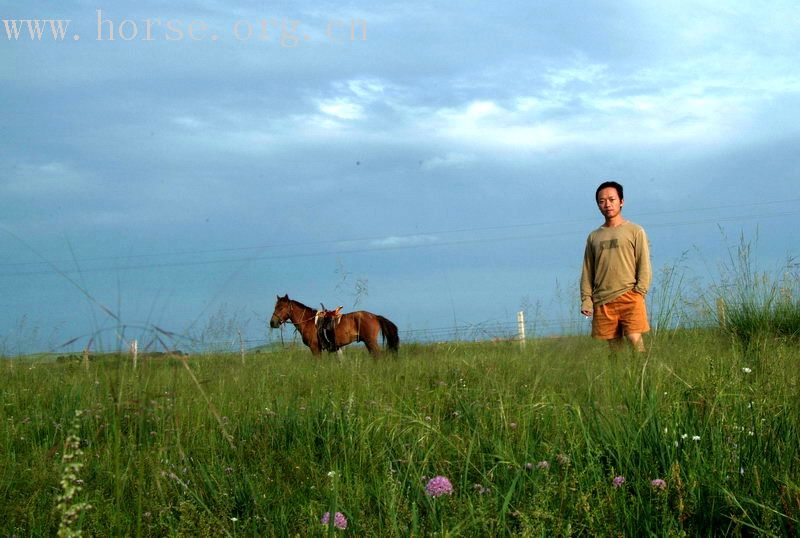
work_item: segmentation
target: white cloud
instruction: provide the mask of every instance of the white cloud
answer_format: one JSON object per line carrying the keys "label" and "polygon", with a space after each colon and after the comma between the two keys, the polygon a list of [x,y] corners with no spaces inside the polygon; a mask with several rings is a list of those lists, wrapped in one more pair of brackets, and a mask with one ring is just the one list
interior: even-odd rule
{"label": "white cloud", "polygon": [[[425,170],[463,167],[486,151],[549,151],[557,148],[606,147],[657,147],[665,144],[686,143],[698,148],[727,142],[744,130],[750,133],[759,112],[776,96],[800,92],[800,80],[786,60],[744,53],[731,57],[728,51],[714,51],[688,60],[672,61],[635,68],[588,61],[581,57],[564,63],[564,67],[544,69],[536,84],[527,85],[516,93],[501,87],[501,79],[495,81],[495,91],[488,91],[482,78],[478,97],[469,98],[469,87],[458,89],[467,98],[460,102],[444,99],[439,107],[430,104],[427,84],[403,85],[386,77],[360,76],[333,81],[306,99],[307,110],[263,113],[255,121],[252,114],[241,115],[235,110],[214,110],[210,120],[201,114],[188,113],[172,118],[173,125],[199,131],[214,128],[213,142],[239,151],[248,148],[261,152],[278,144],[286,147],[347,132],[348,137],[374,142],[419,144],[436,143],[442,153],[422,163]],[[194,137],[186,142],[199,143]]]}
{"label": "white cloud", "polygon": [[87,187],[89,183],[88,179],[78,171],[65,163],[57,162],[50,162],[42,164],[19,164],[12,168],[6,181],[0,184],[0,190],[10,194],[35,195],[48,195],[69,192],[76,192]]}
{"label": "white cloud", "polygon": [[[488,150],[503,148],[547,149],[563,141],[564,137],[554,125],[542,121],[533,116],[515,109],[507,109],[492,101],[473,101],[459,108],[446,108],[435,111],[431,120],[420,120],[424,123],[429,123],[427,128],[454,143],[471,147],[482,147]],[[418,130],[425,131],[425,127],[419,125]]]}
{"label": "white cloud", "polygon": [[364,119],[367,115],[366,108],[378,101],[391,105],[394,101],[394,97],[390,95],[390,90],[396,89],[381,79],[367,77],[365,78],[355,78],[333,83],[333,95],[316,98],[314,101],[316,108],[324,114],[342,120],[357,120]]}
{"label": "white cloud", "polygon": [[325,114],[344,120],[355,120],[363,118],[364,115],[362,106],[342,98],[318,101],[317,105],[319,110]]}
{"label": "white cloud", "polygon": [[347,81],[346,85],[347,89],[360,99],[370,102],[383,96],[386,89],[385,83],[378,79],[354,79]]}
{"label": "white cloud", "polygon": [[492,101],[476,101],[469,104],[464,112],[465,119],[469,121],[476,121],[503,113],[502,109]]}
{"label": "white cloud", "polygon": [[198,129],[206,127],[207,123],[198,118],[190,116],[180,116],[172,118],[172,123],[180,127],[191,129]]}
{"label": "white cloud", "polygon": [[661,42],[670,44],[676,51],[692,51],[726,50],[734,58],[737,52],[756,51],[769,57],[775,53],[792,55],[800,44],[800,38],[797,29],[800,24],[800,4],[793,0],[775,0],[767,4],[754,3],[748,0],[731,0],[724,2],[713,0],[699,0],[689,4],[680,0],[666,0],[656,3],[637,3],[635,7],[641,19],[641,25]]}
{"label": "white cloud", "polygon": [[412,236],[391,236],[371,241],[370,245],[374,247],[387,248],[400,247],[415,246],[431,244],[438,242],[439,238],[434,235],[416,235]]}
{"label": "white cloud", "polygon": [[558,93],[554,92],[542,92],[542,95],[536,96],[519,96],[512,99],[513,107],[516,111],[526,114],[539,114],[559,109],[565,108],[565,101],[559,97]]}
{"label": "white cloud", "polygon": [[391,23],[396,23],[428,17],[435,17],[440,15],[433,6],[421,5],[404,2],[382,2],[379,7],[362,8],[352,3],[322,2],[319,7],[307,6],[302,7],[304,18],[317,19],[326,23],[334,22],[349,25],[350,21],[363,21],[367,23],[368,28],[375,26],[384,26]]}
{"label": "white cloud", "polygon": [[559,147],[654,147],[682,142],[697,147],[728,143],[745,132],[751,134],[758,131],[759,114],[770,107],[772,101],[778,97],[800,93],[800,78],[785,58],[766,58],[746,51],[731,57],[729,51],[715,51],[689,60],[670,61],[656,67],[647,66],[640,69],[613,69],[608,65],[577,61],[561,69],[550,69],[543,77],[544,84],[520,94],[494,99],[478,99],[429,111],[428,118],[415,121],[415,130],[432,132],[454,144],[454,153],[470,147],[468,152],[501,150],[548,150]]}
{"label": "white cloud", "polygon": [[608,68],[606,65],[594,64],[586,64],[572,67],[556,69],[549,69],[544,76],[545,80],[552,86],[556,88],[564,87],[573,82],[579,82],[587,84],[596,84],[603,79]]}
{"label": "white cloud", "polygon": [[452,152],[445,155],[434,157],[423,162],[422,167],[425,170],[433,170],[445,168],[462,168],[477,161],[477,157],[472,154],[467,154],[455,152]]}

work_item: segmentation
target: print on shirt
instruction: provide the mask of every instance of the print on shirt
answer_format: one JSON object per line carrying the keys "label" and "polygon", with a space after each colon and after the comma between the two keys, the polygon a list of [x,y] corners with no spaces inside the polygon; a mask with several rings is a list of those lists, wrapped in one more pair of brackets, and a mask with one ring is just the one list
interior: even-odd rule
{"label": "print on shirt", "polygon": [[615,239],[600,241],[600,246],[601,250],[610,249],[614,249],[619,248],[619,246],[618,239],[614,238]]}

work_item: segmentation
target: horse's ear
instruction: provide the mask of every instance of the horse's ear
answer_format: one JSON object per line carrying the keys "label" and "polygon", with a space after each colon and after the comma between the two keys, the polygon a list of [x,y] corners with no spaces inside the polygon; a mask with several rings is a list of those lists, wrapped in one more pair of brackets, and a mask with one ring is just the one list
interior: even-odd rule
{"label": "horse's ear", "polygon": [[288,300],[288,292],[283,298],[287,300]]}

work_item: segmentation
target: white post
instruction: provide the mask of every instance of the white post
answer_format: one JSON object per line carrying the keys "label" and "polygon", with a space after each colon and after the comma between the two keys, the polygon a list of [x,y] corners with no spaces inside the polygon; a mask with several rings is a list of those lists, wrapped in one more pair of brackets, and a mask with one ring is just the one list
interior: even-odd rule
{"label": "white post", "polygon": [[524,311],[519,311],[517,315],[518,331],[518,341],[519,339],[521,349],[524,349],[526,340],[525,337],[525,330]]}
{"label": "white post", "polygon": [[135,339],[130,342],[130,351],[132,355],[132,361],[134,371],[137,367],[138,357],[138,341]]}
{"label": "white post", "polygon": [[241,359],[243,366],[245,363],[245,352],[244,343],[241,330],[237,330],[240,344],[240,349]]}
{"label": "white post", "polygon": [[725,302],[723,298],[720,297],[716,299],[717,317],[719,323],[721,327],[725,327],[726,323],[726,307]]}

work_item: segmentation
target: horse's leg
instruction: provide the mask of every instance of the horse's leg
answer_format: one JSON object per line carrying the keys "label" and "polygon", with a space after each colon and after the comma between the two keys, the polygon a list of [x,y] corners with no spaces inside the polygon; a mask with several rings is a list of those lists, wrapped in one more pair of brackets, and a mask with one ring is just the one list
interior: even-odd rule
{"label": "horse's leg", "polygon": [[371,318],[360,321],[360,340],[364,342],[370,354],[374,357],[376,357],[381,354],[381,350],[379,338],[379,326],[376,319]]}
{"label": "horse's leg", "polygon": [[304,341],[311,351],[313,355],[317,356],[321,355],[321,347],[317,338],[313,338],[309,336],[308,338],[304,338]]}
{"label": "horse's leg", "polygon": [[312,352],[315,356],[321,356],[323,351],[327,351],[327,349],[323,347],[322,343],[320,340],[320,335],[315,325],[309,329],[309,337],[310,343],[309,347],[311,348]]}
{"label": "horse's leg", "polygon": [[377,339],[364,338],[362,341],[364,342],[369,352],[373,357],[377,357],[381,352],[380,346]]}
{"label": "horse's leg", "polygon": [[310,350],[313,355],[319,355],[321,352],[320,347],[317,341],[312,339],[306,338],[304,337],[302,340],[303,344],[307,346]]}

